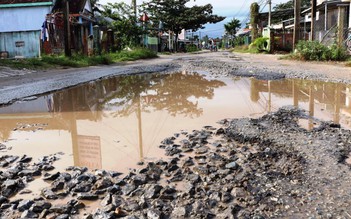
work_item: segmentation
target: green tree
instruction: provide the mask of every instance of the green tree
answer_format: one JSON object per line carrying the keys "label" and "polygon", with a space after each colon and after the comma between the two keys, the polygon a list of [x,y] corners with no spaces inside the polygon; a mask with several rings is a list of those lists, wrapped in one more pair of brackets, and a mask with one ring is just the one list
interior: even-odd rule
{"label": "green tree", "polygon": [[[294,8],[294,0],[290,0],[285,3],[283,3],[277,4],[277,5],[273,7],[273,10],[277,11],[278,10],[290,9]],[[311,0],[301,0],[301,6],[302,8],[306,8],[311,6]]]}
{"label": "green tree", "polygon": [[175,33],[176,43],[178,40],[178,34],[180,34],[183,29],[188,30],[196,31],[203,28],[206,23],[216,23],[221,21],[225,19],[225,17],[213,15],[213,5],[209,4],[203,6],[199,6],[187,7],[186,4],[191,0],[152,0],[144,5],[145,10],[149,12],[151,21],[156,24],[160,21],[162,21],[164,25],[164,30],[169,30]]}
{"label": "green tree", "polygon": [[108,28],[110,28],[114,31],[116,40],[117,40],[119,47],[118,49],[122,49],[128,46],[132,47],[140,44],[140,37],[143,33],[142,29],[137,23],[135,16],[134,11],[132,7],[123,2],[121,3],[108,3],[105,5],[101,5],[102,10],[101,8],[100,12],[103,18],[104,17],[113,22],[106,21],[106,19],[100,22],[104,22]]}
{"label": "green tree", "polygon": [[227,34],[229,34],[233,39],[235,36],[235,35],[240,28],[241,26],[240,20],[239,20],[235,18],[233,18],[229,23],[225,24],[224,25],[225,30]]}
{"label": "green tree", "polygon": [[[294,0],[290,0],[285,3],[282,3],[278,4],[275,6],[273,8],[274,11],[280,11],[290,9],[294,9]],[[293,13],[285,13],[283,14],[279,14],[279,16],[272,16],[272,23],[276,23],[281,21],[283,20],[287,20],[294,17]],[[303,8],[307,8],[311,6],[311,0],[301,0],[301,7]]]}

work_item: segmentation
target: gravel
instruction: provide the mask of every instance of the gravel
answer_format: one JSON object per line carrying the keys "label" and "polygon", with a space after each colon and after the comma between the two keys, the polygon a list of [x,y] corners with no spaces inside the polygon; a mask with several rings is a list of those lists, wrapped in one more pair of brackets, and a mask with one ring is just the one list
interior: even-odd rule
{"label": "gravel", "polygon": [[[158,146],[163,149],[169,158],[152,162],[140,163],[140,169],[136,169],[124,174],[105,170],[89,170],[83,167],[69,167],[63,172],[54,171],[54,164],[64,153],[45,156],[37,161],[27,156],[1,155],[0,160],[2,170],[0,174],[0,218],[258,218],[351,218],[351,182],[350,165],[345,162],[351,151],[350,130],[343,129],[337,124],[317,120],[301,110],[290,107],[283,107],[277,111],[256,119],[246,118],[219,121],[221,127],[215,128],[210,125],[191,132],[181,132],[162,141]],[[227,53],[216,53],[213,58],[208,54],[183,57],[179,57],[171,62],[145,66],[137,65],[131,66],[129,70],[137,73],[146,69],[150,72],[158,71],[167,72],[179,70],[210,72],[213,77],[219,77],[231,75],[273,80],[285,78],[297,78],[349,82],[347,78],[327,76],[317,69],[307,69],[303,71],[269,63],[260,66],[235,55]],[[31,193],[25,188],[28,183],[37,180],[45,180],[50,185],[43,189],[40,196],[25,200],[15,198],[20,192]],[[317,125],[311,130],[306,130],[298,124],[301,119],[306,119]],[[95,203],[94,208],[85,206],[88,203]],[[6,144],[1,144],[1,148],[7,148]]]}

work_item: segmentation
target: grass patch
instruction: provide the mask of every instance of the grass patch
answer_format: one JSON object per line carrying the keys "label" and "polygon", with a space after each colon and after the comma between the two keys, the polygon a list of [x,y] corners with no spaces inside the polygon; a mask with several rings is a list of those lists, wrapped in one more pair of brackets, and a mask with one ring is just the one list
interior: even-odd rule
{"label": "grass patch", "polygon": [[232,52],[245,53],[258,53],[256,49],[251,48],[247,45],[239,45],[241,46],[236,46],[232,49],[231,50]]}
{"label": "grass patch", "polygon": [[145,59],[156,58],[158,54],[153,51],[145,48],[138,48],[130,51],[128,51],[126,50],[115,53],[113,53],[109,54],[113,62],[134,61],[135,60],[141,59]]}
{"label": "grass patch", "polygon": [[37,58],[31,58],[29,59],[0,59],[0,66],[5,66],[16,69],[44,69],[50,67],[48,66],[51,66]]}
{"label": "grass patch", "polygon": [[156,53],[148,49],[144,48],[138,48],[130,51],[122,51],[114,53],[104,54],[90,57],[81,55],[74,55],[70,57],[66,57],[62,55],[45,55],[40,58],[20,59],[0,59],[0,65],[9,67],[17,69],[44,69],[62,67],[73,67],[75,68],[92,66],[97,65],[108,65],[114,63],[126,61],[132,61],[140,59],[145,59],[158,57]]}

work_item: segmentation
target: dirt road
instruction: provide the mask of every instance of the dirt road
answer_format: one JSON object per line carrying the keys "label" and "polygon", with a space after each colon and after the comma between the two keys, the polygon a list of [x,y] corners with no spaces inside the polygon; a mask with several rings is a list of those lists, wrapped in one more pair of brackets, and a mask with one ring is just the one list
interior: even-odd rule
{"label": "dirt road", "polygon": [[62,89],[101,78],[124,74],[135,74],[147,72],[190,70],[210,71],[216,74],[230,74],[246,76],[277,77],[283,77],[325,80],[323,81],[351,82],[351,67],[346,67],[341,63],[333,63],[305,62],[284,60],[280,60],[281,55],[243,54],[234,54],[226,52],[216,52],[214,53],[187,54],[161,55],[160,58],[148,60],[141,60],[127,63],[105,66],[94,66],[86,68],[54,69],[44,71],[14,70],[0,67],[0,104],[6,104],[24,98]]}
{"label": "dirt road", "polygon": [[[188,132],[175,133],[156,146],[164,149],[168,159],[145,163],[139,170],[132,170],[123,176],[118,172],[101,170],[92,171],[82,167],[69,167],[66,172],[55,172],[53,164],[59,159],[56,154],[47,156],[38,162],[25,155],[21,157],[6,155],[0,157],[0,186],[1,190],[0,203],[0,217],[9,218],[159,218],[350,218],[351,194],[351,176],[350,167],[345,161],[351,151],[350,130],[341,129],[339,125],[328,122],[322,122],[295,108],[286,107],[257,119],[246,118],[221,121],[222,127],[215,128],[210,125]],[[221,75],[251,76],[268,79],[289,78],[294,77],[319,80],[351,82],[351,70],[340,63],[311,63],[279,60],[279,56],[272,55],[233,54],[224,52],[163,56],[157,59],[132,62],[121,65],[101,66],[79,69],[50,70],[43,72],[17,72],[16,76],[3,74],[0,84],[0,99],[2,104],[102,78],[123,74],[133,74],[149,72],[208,71],[214,76]],[[25,183],[41,179],[49,183],[47,188],[41,189],[41,196],[28,200],[16,199],[16,194],[26,192]],[[314,130],[307,130],[300,126],[299,120],[307,120],[314,124]],[[84,201],[95,201],[97,209],[85,209]],[[0,144],[1,150],[8,148],[5,144]],[[78,212],[86,212],[84,216]]]}

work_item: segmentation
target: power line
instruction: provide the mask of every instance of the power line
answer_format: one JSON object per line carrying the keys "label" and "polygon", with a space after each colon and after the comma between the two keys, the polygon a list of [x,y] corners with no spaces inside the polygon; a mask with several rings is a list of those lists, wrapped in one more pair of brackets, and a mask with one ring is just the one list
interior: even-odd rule
{"label": "power line", "polygon": [[249,1],[244,1],[244,3],[243,3],[238,11],[234,16],[234,18],[238,16],[244,7],[246,7],[246,5],[248,2]]}
{"label": "power line", "polygon": [[[246,24],[250,19],[250,10],[247,14],[247,16],[243,19],[242,19],[241,23],[244,24]],[[261,0],[258,2],[257,3],[259,6],[260,8],[265,2],[265,6],[263,8],[267,5],[267,1],[265,0]]]}

